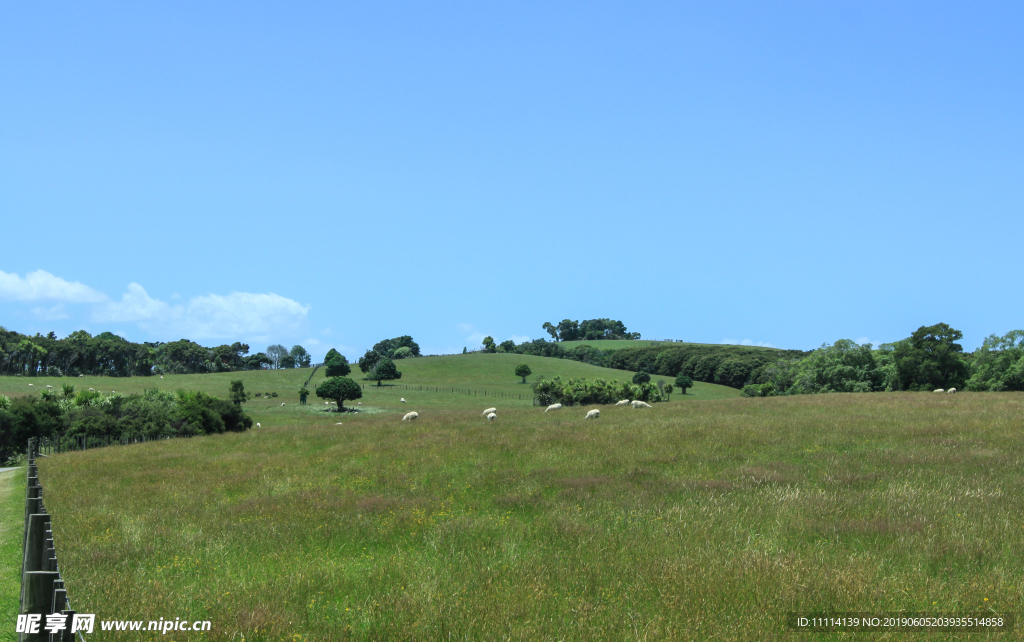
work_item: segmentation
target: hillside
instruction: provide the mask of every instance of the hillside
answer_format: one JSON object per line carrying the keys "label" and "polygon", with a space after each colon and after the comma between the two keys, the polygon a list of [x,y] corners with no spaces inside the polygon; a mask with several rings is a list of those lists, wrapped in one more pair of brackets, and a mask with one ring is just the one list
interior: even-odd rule
{"label": "hillside", "polygon": [[[349,376],[366,386],[362,405],[389,410],[409,409],[398,400],[402,396],[422,408],[475,407],[481,403],[474,396],[496,397],[506,401],[506,406],[531,406],[532,390],[513,374],[516,364],[527,363],[533,372],[527,382],[543,377],[581,378],[627,381],[633,376],[632,372],[599,367],[570,360],[525,355],[472,353],[474,354],[414,358],[396,362],[404,376],[377,389],[375,382],[364,381],[357,366]],[[105,392],[114,391],[130,395],[148,388],[197,390],[226,399],[230,380],[241,380],[250,393],[278,392],[277,398],[249,400],[245,408],[261,419],[263,411],[277,415],[284,413],[306,414],[320,409],[321,402],[312,394],[307,407],[298,406],[297,391],[310,375],[312,369],[289,369],[285,370],[262,370],[219,373],[116,378],[104,377],[59,378],[51,377],[24,378],[16,377],[0,377],[0,393],[9,396],[35,394],[50,384],[58,391],[62,384],[70,383],[80,390],[91,388]],[[686,395],[672,394],[670,404],[698,400],[739,398],[739,390],[714,384],[698,383]],[[326,378],[322,367],[316,374],[310,389]],[[653,381],[660,379],[670,382],[670,378],[654,376]]]}

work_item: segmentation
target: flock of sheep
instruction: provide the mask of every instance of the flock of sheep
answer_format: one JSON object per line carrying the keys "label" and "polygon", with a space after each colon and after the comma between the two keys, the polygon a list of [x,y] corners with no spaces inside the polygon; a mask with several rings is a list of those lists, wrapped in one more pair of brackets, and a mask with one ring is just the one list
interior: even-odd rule
{"label": "flock of sheep", "polygon": [[[614,405],[619,406],[631,405],[634,408],[652,408],[652,406],[640,400],[635,400],[631,401],[627,399],[618,402]],[[482,414],[489,422],[495,421],[497,417],[495,406],[484,410]],[[587,412],[584,419],[596,419],[600,418],[600,410],[596,409],[592,409]],[[403,416],[402,421],[409,421],[417,419],[419,415],[417,411],[407,413]],[[559,403],[555,403],[545,408],[545,414],[549,411],[562,409],[563,405]],[[405,399],[401,397],[401,403],[406,403]]]}

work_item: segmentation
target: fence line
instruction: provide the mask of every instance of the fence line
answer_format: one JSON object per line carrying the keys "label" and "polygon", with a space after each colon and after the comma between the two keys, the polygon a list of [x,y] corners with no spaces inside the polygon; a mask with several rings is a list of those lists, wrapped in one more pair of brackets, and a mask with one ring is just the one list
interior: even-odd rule
{"label": "fence line", "polygon": [[[25,523],[23,539],[23,561],[22,565],[19,625],[26,624],[30,616],[38,616],[36,633],[24,632],[19,634],[19,642],[73,642],[76,636],[71,631],[76,612],[71,605],[60,569],[51,526],[51,518],[45,507],[43,489],[39,482],[36,456],[47,456],[39,452],[39,443],[36,438],[30,438],[28,444],[27,487],[25,505]],[[51,636],[46,627],[55,614],[61,629]],[[78,630],[78,640],[85,642],[84,636]]]}

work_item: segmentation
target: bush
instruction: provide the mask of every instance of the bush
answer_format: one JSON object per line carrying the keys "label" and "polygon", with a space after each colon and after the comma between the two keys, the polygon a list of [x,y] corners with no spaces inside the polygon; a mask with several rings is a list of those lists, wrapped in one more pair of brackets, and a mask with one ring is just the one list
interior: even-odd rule
{"label": "bush", "polygon": [[637,399],[644,401],[659,402],[663,400],[662,395],[654,385],[647,382],[638,384],[628,383],[621,383],[615,380],[607,382],[601,379],[595,379],[592,383],[582,378],[563,381],[557,376],[549,380],[542,377],[532,385],[536,398],[541,405],[560,403],[566,406],[582,404],[613,404],[622,398]]}
{"label": "bush", "polygon": [[649,383],[651,378],[649,374],[642,370],[635,373],[632,378],[632,382],[635,384],[642,384]]}

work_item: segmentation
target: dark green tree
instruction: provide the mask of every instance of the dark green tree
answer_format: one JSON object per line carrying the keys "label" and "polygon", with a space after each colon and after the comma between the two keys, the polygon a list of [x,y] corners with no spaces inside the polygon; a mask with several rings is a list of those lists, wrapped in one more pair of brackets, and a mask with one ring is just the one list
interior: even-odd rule
{"label": "dark green tree", "polygon": [[336,402],[338,406],[338,412],[342,412],[343,402],[346,400],[354,400],[362,397],[361,387],[358,383],[347,377],[333,377],[325,381],[316,388],[316,394],[318,397],[332,400]]}
{"label": "dark green tree", "polygon": [[955,341],[962,340],[962,333],[944,323],[940,323],[933,326],[922,326],[906,340],[897,343],[893,351],[892,356],[900,390],[924,390],[963,386],[969,374],[969,367],[963,358],[963,347]]}
{"label": "dark green tree", "polygon": [[526,377],[532,374],[530,367],[526,364],[519,364],[515,369],[515,375],[522,378],[522,383],[525,384],[526,382]]}
{"label": "dark green tree", "polygon": [[325,354],[323,363],[327,363],[332,357],[337,356],[341,356],[336,349],[332,348]]}
{"label": "dark green tree", "polygon": [[564,319],[558,324],[557,328],[558,336],[560,341],[573,341],[581,338],[580,334],[578,321],[568,319]]}
{"label": "dark green tree", "polygon": [[344,377],[351,373],[351,368],[345,357],[336,352],[325,363],[326,377]]}
{"label": "dark green tree", "polygon": [[685,395],[687,389],[693,387],[693,379],[685,374],[681,373],[675,378],[675,386],[679,389],[680,393]]}
{"label": "dark green tree", "polygon": [[251,395],[245,391],[243,383],[241,380],[234,380],[230,382],[229,397],[234,404],[239,406],[248,400]]}
{"label": "dark green tree", "polygon": [[372,371],[374,367],[382,357],[381,354],[373,350],[368,350],[358,361],[358,366],[363,373],[368,373]]}
{"label": "dark green tree", "polygon": [[280,360],[278,366],[282,369],[292,369],[297,367],[297,363],[295,358],[290,354],[285,354]]}
{"label": "dark green tree", "polygon": [[369,378],[377,381],[378,387],[381,386],[381,380],[396,380],[401,378],[402,373],[398,371],[393,361],[387,358],[381,358],[374,366],[370,373]]}
{"label": "dark green tree", "polygon": [[516,345],[513,340],[507,340],[500,343],[499,346],[504,352],[508,353],[512,353],[515,351]]}
{"label": "dark green tree", "polygon": [[968,383],[968,389],[978,391],[1024,391],[1024,330],[1015,330],[1002,337],[992,335],[986,338],[982,346],[975,352],[972,367],[973,373]]}
{"label": "dark green tree", "polygon": [[558,341],[558,330],[553,324],[549,322],[545,322],[542,327],[546,332],[548,332],[554,341]]}
{"label": "dark green tree", "polygon": [[649,383],[651,378],[650,374],[642,370],[635,373],[632,378],[632,382],[635,384],[644,384]]}
{"label": "dark green tree", "polygon": [[483,338],[482,344],[485,352],[492,353],[496,352],[496,344],[491,336],[487,336]]}

